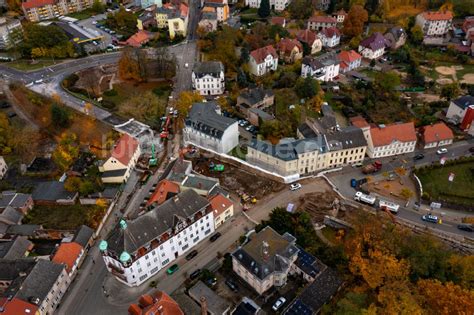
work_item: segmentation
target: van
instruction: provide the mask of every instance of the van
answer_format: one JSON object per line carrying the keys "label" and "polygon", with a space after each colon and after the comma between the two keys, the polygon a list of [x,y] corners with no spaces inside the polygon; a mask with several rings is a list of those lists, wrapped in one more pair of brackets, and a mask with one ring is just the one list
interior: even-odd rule
{"label": "van", "polygon": [[424,215],[422,216],[422,220],[427,222],[434,223],[438,223],[439,221],[438,217],[433,215],[427,214],[429,215]]}

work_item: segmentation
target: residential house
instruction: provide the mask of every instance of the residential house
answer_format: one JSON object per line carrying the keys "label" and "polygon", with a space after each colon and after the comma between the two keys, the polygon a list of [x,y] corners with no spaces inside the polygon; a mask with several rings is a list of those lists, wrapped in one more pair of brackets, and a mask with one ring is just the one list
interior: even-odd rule
{"label": "residential house", "polygon": [[75,242],[62,242],[58,247],[56,251],[53,255],[51,260],[55,263],[65,265],[66,271],[68,275],[71,280],[76,276],[76,272],[79,267],[84,255],[84,248],[79,244]]}
{"label": "residential house", "polygon": [[313,16],[308,19],[307,25],[307,29],[309,29],[315,31],[321,31],[328,28],[336,27],[337,23],[336,19],[330,16]]}
{"label": "residential house", "polygon": [[201,196],[208,197],[210,192],[219,185],[219,180],[215,178],[210,177],[206,177],[202,175],[198,175],[190,174],[179,184],[182,192],[190,189],[193,190]]}
{"label": "residential house", "polygon": [[148,29],[154,27],[158,26],[157,25],[155,10],[147,10],[141,14],[137,19],[137,27],[139,30],[143,30]]}
{"label": "residential house", "polygon": [[203,11],[201,15],[201,19],[198,24],[199,28],[204,30],[206,33],[216,31],[218,23],[217,18],[217,13],[212,11],[213,12],[207,12]]}
{"label": "residential house", "polygon": [[[275,11],[279,12],[285,10],[290,3],[290,0],[269,0],[270,8]],[[245,0],[245,6],[247,6],[251,8],[259,8],[260,6],[261,0]]]}
{"label": "residential house", "polygon": [[155,189],[146,203],[148,207],[149,206],[154,204],[159,205],[163,203],[167,200],[175,196],[180,192],[180,188],[179,184],[173,182],[165,179],[163,180],[162,180],[157,184]]}
{"label": "residential house", "polygon": [[0,50],[6,50],[11,48],[22,41],[23,35],[22,37],[23,31],[22,26],[20,20],[16,19],[7,19],[7,17],[0,17]]}
{"label": "residential house", "polygon": [[0,209],[4,209],[8,207],[11,207],[23,214],[27,214],[27,212],[33,208],[33,200],[31,194],[17,193],[13,191],[3,191],[0,196]]}
{"label": "residential house", "polygon": [[232,217],[234,213],[234,206],[232,201],[221,194],[218,194],[213,196],[209,199],[210,205],[209,205],[214,214],[215,229],[216,229]]}
{"label": "residential house", "polygon": [[244,296],[241,301],[236,307],[232,313],[232,315],[256,315],[260,314],[261,308],[256,302],[249,298],[245,296]]}
{"label": "residential house", "polygon": [[38,22],[44,20],[52,19],[69,14],[82,11],[89,8],[93,7],[94,1],[92,0],[28,0],[22,3],[22,9],[25,16],[29,21],[34,22]]}
{"label": "residential house", "polygon": [[162,29],[167,28],[169,33],[169,37],[172,39],[176,36],[186,36],[189,14],[189,9],[188,5],[183,2],[176,4],[170,2],[163,5],[163,6],[156,9],[155,16],[157,24],[157,27]]}
{"label": "residential house", "polygon": [[13,260],[27,257],[33,248],[34,247],[33,243],[28,240],[26,236],[17,236],[10,240],[4,240],[0,241],[0,259],[11,259]]}
{"label": "residential house", "polygon": [[380,32],[376,32],[371,35],[360,42],[359,45],[358,51],[364,58],[371,59],[376,59],[380,57],[385,53],[386,41],[384,36]]}
{"label": "residential house", "polygon": [[127,134],[123,134],[118,140],[113,149],[110,156],[103,164],[99,166],[99,171],[102,172],[102,181],[105,183],[123,183],[127,181],[141,153],[139,142],[138,140]]}
{"label": "residential house", "polygon": [[361,66],[362,56],[355,51],[353,50],[349,50],[351,51],[343,51],[339,53],[338,57],[340,61],[340,71],[343,73],[354,70],[360,67]]}
{"label": "residential house", "polygon": [[316,9],[322,11],[327,11],[329,8],[331,0],[316,0]]}
{"label": "residential house", "polygon": [[424,149],[444,146],[452,144],[454,137],[452,130],[443,122],[441,122],[434,124],[420,127],[419,130],[421,143]]}
{"label": "residential house", "polygon": [[303,57],[303,46],[298,40],[289,38],[283,38],[277,43],[276,47],[279,54],[279,59],[284,61],[285,63],[289,63],[291,64]]}
{"label": "residential house", "polygon": [[474,16],[468,16],[470,17],[466,17],[463,23],[462,28],[463,33],[464,31],[465,36],[465,40],[469,43],[474,43]]}
{"label": "residential house", "polygon": [[274,102],[274,92],[270,89],[265,89],[261,87],[255,87],[257,88],[248,89],[241,92],[237,99],[236,106],[239,110],[239,111],[248,116],[248,110],[252,108],[257,109],[265,109],[273,106]]}
{"label": "residential house", "polygon": [[246,117],[249,122],[253,125],[259,127],[262,121],[263,122],[270,121],[275,119],[274,116],[260,109],[256,108],[251,108],[247,111],[247,115]]}
{"label": "residential house", "polygon": [[287,24],[286,19],[285,17],[275,16],[273,17],[271,17],[270,22],[271,25],[278,25],[284,28],[285,28]]}
{"label": "residential house", "polygon": [[322,42],[322,46],[325,47],[331,48],[336,46],[340,44],[341,34],[341,33],[338,28],[334,27],[329,27],[319,32],[319,38],[320,36]]}
{"label": "residential house", "polygon": [[254,50],[250,52],[249,62],[250,66],[250,71],[253,75],[258,76],[262,76],[272,71],[276,71],[278,66],[278,55],[276,51],[273,46],[269,45],[264,47]]}
{"label": "residential house", "polygon": [[153,35],[153,33],[143,30],[139,30],[139,31],[127,39],[124,43],[125,45],[138,48],[146,44],[152,39]]}
{"label": "residential house", "polygon": [[4,177],[8,170],[8,166],[3,156],[0,156],[0,181]]}
{"label": "residential house", "polygon": [[301,76],[305,78],[308,76],[321,81],[332,81],[339,75],[340,63],[338,56],[335,52],[329,52],[324,54],[317,57],[312,57],[306,56],[303,60],[301,68]]}
{"label": "residential house", "polygon": [[154,6],[161,7],[162,5],[162,0],[139,0],[141,8],[143,9],[150,8],[148,7]]}
{"label": "residential house", "polygon": [[[199,280],[195,285],[188,290],[188,295],[201,305],[201,310],[207,310],[206,314],[213,315],[225,315],[230,314],[231,305],[228,301],[216,293],[203,282]],[[203,314],[203,312],[200,313]]]}
{"label": "residential house", "polygon": [[307,46],[309,53],[310,54],[314,54],[322,50],[322,42],[318,35],[314,32],[308,29],[304,29],[306,30],[299,30],[296,34],[296,38],[302,43],[303,47]]}
{"label": "residential house", "polygon": [[385,34],[384,34],[386,46],[392,50],[396,50],[405,44],[407,37],[407,35],[405,31],[402,27],[398,26],[390,28]]}
{"label": "residential house", "polygon": [[21,224],[22,218],[23,220],[24,215],[23,213],[17,210],[12,207],[9,206],[4,209],[0,209],[0,236],[4,234],[7,230],[9,225],[16,225]]}
{"label": "residential house", "polygon": [[185,121],[185,126],[183,131],[183,135],[185,143],[189,143],[221,153],[227,153],[237,146],[239,134],[237,121],[235,120],[221,115],[216,102],[209,102],[205,103],[194,103]]}
{"label": "residential house", "polygon": [[268,226],[259,232],[251,235],[250,241],[232,253],[232,263],[233,271],[238,275],[251,287],[259,294],[261,295],[272,287],[281,287],[286,284],[288,275],[298,256],[298,250],[295,237],[288,233],[281,235]]}
{"label": "residential house", "polygon": [[340,9],[342,10],[337,11],[333,13],[332,12],[332,17],[336,20],[338,24],[342,24],[343,23],[345,19],[348,15],[344,10],[345,9]]}
{"label": "residential house", "polygon": [[195,191],[190,189],[179,194],[135,219],[127,221],[121,220],[106,240],[101,241],[99,245],[107,270],[121,282],[131,287],[138,286],[155,275],[160,270],[165,268],[179,257],[186,253],[214,232],[214,219],[213,212],[209,208],[209,203],[207,199],[198,195]]}
{"label": "residential house", "polygon": [[220,22],[225,22],[229,19],[230,15],[230,10],[226,0],[206,0],[204,4],[203,11],[204,12],[215,12],[217,17],[217,21]]}
{"label": "residential house", "polygon": [[225,90],[225,86],[224,67],[223,63],[219,61],[207,61],[205,62],[197,62],[194,67],[192,71],[192,85],[193,89],[197,91],[202,95],[218,95],[223,94]]}
{"label": "residential house", "polygon": [[88,227],[89,226],[82,225],[76,230],[73,239],[72,237],[72,242],[74,242],[80,245],[84,248],[85,251],[88,251],[92,244],[93,240],[94,230]]}
{"label": "residential house", "polygon": [[446,114],[446,118],[450,121],[455,124],[460,124],[460,128],[463,130],[468,130],[472,124],[474,117],[474,96],[465,95],[451,101]]}
{"label": "residential house", "polygon": [[128,309],[128,315],[150,315],[154,314],[179,315],[184,315],[184,313],[176,301],[171,298],[168,294],[163,291],[155,291],[149,294],[142,295],[139,300],[139,303],[135,304],[131,304]]}
{"label": "residential house", "polygon": [[416,25],[420,26],[425,36],[433,37],[446,35],[452,27],[452,23],[453,15],[451,11],[438,12],[426,11],[417,15],[416,20]]}
{"label": "residential house", "polygon": [[44,182],[38,183],[32,193],[32,197],[34,204],[41,205],[69,205],[74,204],[78,196],[78,192],[71,192],[66,190],[64,186],[64,182],[54,181]]}

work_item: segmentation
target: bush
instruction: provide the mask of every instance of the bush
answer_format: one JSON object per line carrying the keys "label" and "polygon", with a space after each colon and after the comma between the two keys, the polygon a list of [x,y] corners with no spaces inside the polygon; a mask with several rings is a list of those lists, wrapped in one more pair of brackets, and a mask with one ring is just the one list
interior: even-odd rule
{"label": "bush", "polygon": [[109,97],[116,96],[118,95],[118,92],[114,89],[110,89],[112,90],[108,90],[103,93],[106,96],[111,96]]}
{"label": "bush", "polygon": [[107,100],[102,100],[101,104],[102,104],[103,107],[107,109],[111,109],[111,110],[116,108],[116,104],[114,102]]}
{"label": "bush", "polygon": [[160,88],[156,88],[152,90],[154,94],[156,94],[158,96],[163,96],[165,92]]}

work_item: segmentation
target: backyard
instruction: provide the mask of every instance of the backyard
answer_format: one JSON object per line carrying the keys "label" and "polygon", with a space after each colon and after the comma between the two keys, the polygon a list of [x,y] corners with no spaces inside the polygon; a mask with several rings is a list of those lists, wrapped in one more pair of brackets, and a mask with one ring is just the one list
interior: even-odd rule
{"label": "backyard", "polygon": [[[445,201],[467,205],[474,205],[474,160],[463,161],[456,164],[441,166],[437,166],[433,168],[426,168],[418,170],[416,173],[422,184],[425,198],[435,201]],[[451,182],[448,180],[450,173],[454,173],[454,180]]]}

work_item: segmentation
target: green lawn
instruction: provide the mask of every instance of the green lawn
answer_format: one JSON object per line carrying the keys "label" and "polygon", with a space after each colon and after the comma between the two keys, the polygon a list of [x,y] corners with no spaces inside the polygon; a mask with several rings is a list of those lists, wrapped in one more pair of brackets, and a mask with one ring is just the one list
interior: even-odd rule
{"label": "green lawn", "polygon": [[[462,164],[442,166],[430,170],[426,169],[419,170],[416,173],[423,185],[423,191],[427,193],[434,200],[444,200],[458,203],[474,205],[474,161],[470,161]],[[454,173],[455,177],[453,182],[449,182],[448,179],[450,173]]]}
{"label": "green lawn", "polygon": [[32,70],[36,70],[44,67],[48,67],[54,64],[53,60],[47,59],[45,60],[35,60],[32,64],[32,60],[18,60],[8,63],[7,62],[7,66],[14,68],[18,70],[27,71]]}
{"label": "green lawn", "polygon": [[69,14],[66,16],[80,20],[86,19],[91,17],[92,16],[96,14],[96,13],[91,11],[90,9],[87,9],[82,11]]}
{"label": "green lawn", "polygon": [[74,205],[62,206],[35,206],[26,216],[23,221],[24,224],[39,224],[48,229],[56,229],[73,230],[84,224],[92,227],[96,218],[97,211],[101,209],[94,205],[89,206],[85,206],[78,204]]}

